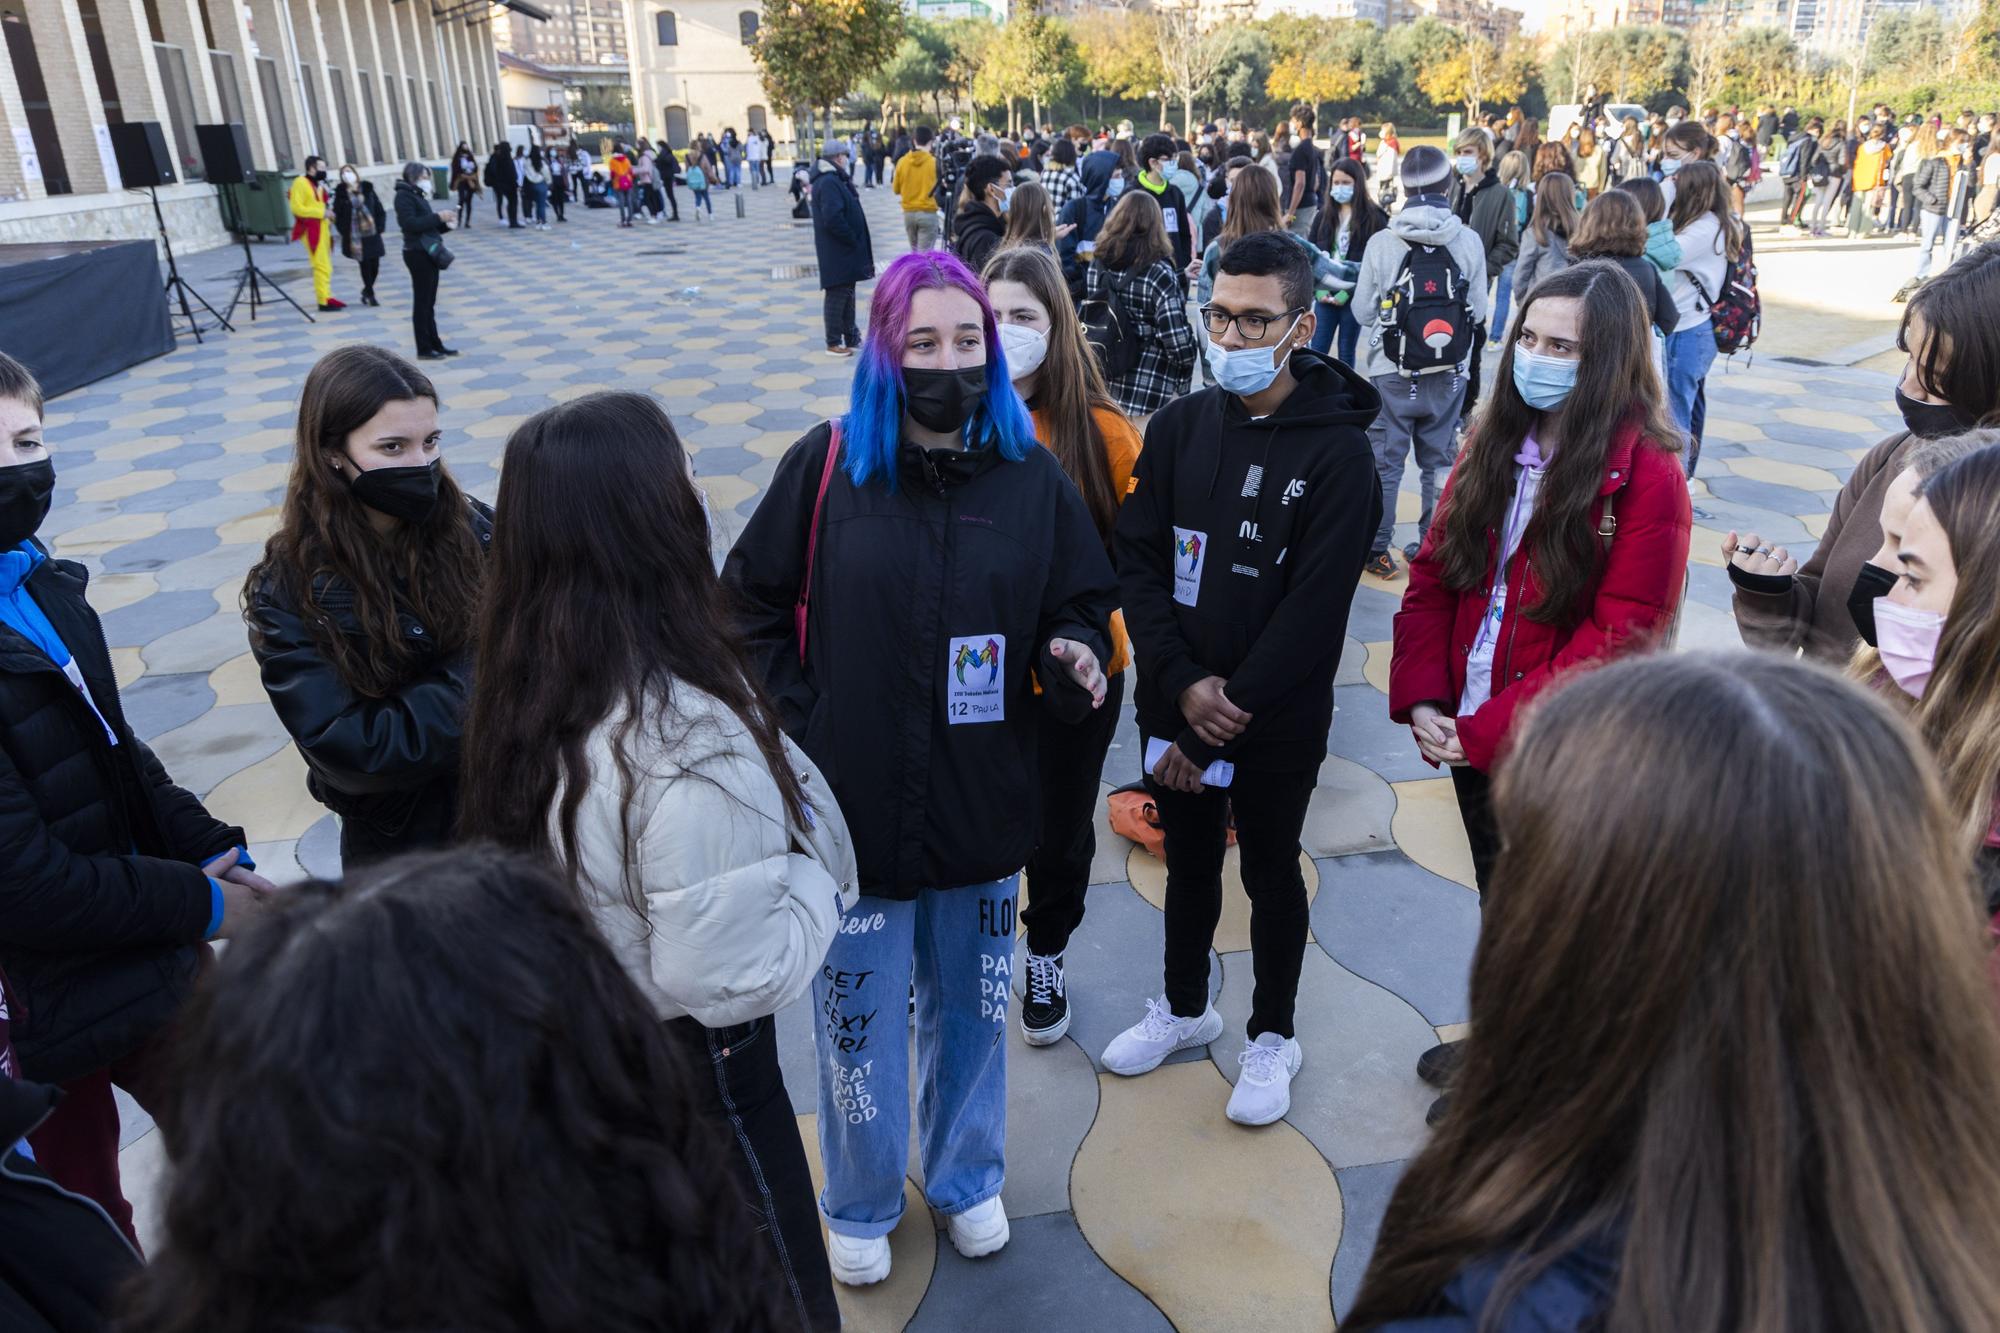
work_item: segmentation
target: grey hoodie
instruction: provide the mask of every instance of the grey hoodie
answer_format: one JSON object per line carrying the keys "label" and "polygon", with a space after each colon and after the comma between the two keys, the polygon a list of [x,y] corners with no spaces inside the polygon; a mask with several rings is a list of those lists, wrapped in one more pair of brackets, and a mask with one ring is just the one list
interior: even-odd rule
{"label": "grey hoodie", "polygon": [[1465,226],[1447,206],[1410,205],[1390,219],[1389,226],[1371,237],[1363,253],[1351,306],[1362,327],[1356,369],[1369,379],[1400,373],[1375,339],[1380,300],[1395,280],[1411,245],[1444,246],[1468,281],[1468,304],[1476,322],[1484,324],[1489,315],[1488,282],[1483,245],[1477,235]]}

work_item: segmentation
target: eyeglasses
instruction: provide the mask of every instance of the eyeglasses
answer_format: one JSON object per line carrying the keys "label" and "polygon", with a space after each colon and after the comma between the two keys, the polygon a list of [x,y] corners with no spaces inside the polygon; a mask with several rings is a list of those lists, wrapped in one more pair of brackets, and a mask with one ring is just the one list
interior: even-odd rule
{"label": "eyeglasses", "polygon": [[1261,340],[1271,325],[1303,312],[1305,307],[1292,308],[1274,315],[1252,314],[1231,314],[1212,305],[1206,305],[1200,311],[1210,337],[1219,338],[1226,334],[1231,324],[1235,324],[1240,334],[1247,340],[1254,342]]}

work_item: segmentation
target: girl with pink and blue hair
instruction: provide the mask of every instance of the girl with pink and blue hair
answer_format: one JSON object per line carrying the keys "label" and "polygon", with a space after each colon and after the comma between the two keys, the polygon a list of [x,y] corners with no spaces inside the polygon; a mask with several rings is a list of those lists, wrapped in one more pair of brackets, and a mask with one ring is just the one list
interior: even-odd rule
{"label": "girl with pink and blue hair", "polygon": [[1007,1015],[1011,999],[1018,872],[1038,843],[1037,709],[1080,723],[1106,702],[1105,662],[1117,584],[1088,508],[1053,456],[1038,446],[1029,415],[1011,383],[992,310],[975,275],[946,251],[903,255],[878,281],[845,417],[814,427],[787,452],[724,566],[756,666],[789,734],[819,766],[851,829],[862,884],[813,987],[828,1247],[835,1279],[850,1286],[882,1281],[890,1269],[889,1234],[902,1218],[909,1139],[909,995],[914,987],[920,1147],[927,1201],[947,1217],[951,1243],[968,1258],[997,1252],[1009,1238],[1003,1202]]}

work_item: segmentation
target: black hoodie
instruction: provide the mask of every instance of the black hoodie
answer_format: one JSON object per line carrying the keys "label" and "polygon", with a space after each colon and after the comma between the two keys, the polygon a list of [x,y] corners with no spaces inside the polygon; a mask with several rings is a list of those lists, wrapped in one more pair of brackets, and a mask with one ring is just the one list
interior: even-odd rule
{"label": "black hoodie", "polygon": [[[1140,668],[1135,700],[1141,730],[1147,737],[1171,738],[1199,768],[1220,757],[1280,772],[1316,768],[1324,760],[1333,708],[1333,687],[1352,597],[1382,513],[1381,489],[1367,432],[1381,405],[1375,388],[1347,367],[1318,353],[1298,349],[1289,363],[1299,385],[1271,416],[1252,420],[1241,399],[1215,386],[1178,399],[1152,417],[1114,540],[1126,620]],[[1226,678],[1226,696],[1253,717],[1243,734],[1224,747],[1208,746],[1186,723],[1177,701],[1184,690],[1209,674]]]}

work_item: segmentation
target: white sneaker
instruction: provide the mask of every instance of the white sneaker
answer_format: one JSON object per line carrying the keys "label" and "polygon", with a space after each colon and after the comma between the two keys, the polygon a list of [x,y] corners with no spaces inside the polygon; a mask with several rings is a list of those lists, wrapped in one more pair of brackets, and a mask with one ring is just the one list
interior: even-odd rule
{"label": "white sneaker", "polygon": [[832,1275],[837,1282],[850,1287],[871,1285],[883,1281],[889,1275],[891,1263],[890,1243],[886,1236],[866,1239],[849,1237],[830,1230],[827,1237],[827,1249]]}
{"label": "white sneaker", "polygon": [[947,1218],[949,1236],[953,1245],[964,1258],[972,1259],[992,1254],[1003,1248],[1011,1236],[1001,1197],[995,1197]]}
{"label": "white sneaker", "polygon": [[1302,1065],[1302,1051],[1296,1039],[1279,1037],[1272,1033],[1264,1033],[1248,1043],[1238,1059],[1243,1069],[1227,1105],[1227,1117],[1236,1123],[1254,1126],[1270,1124],[1282,1118],[1288,1111],[1290,1082]]}
{"label": "white sneaker", "polygon": [[1192,1019],[1173,1015],[1167,1000],[1148,998],[1146,1018],[1113,1039],[1103,1052],[1102,1061],[1111,1072],[1128,1076],[1150,1072],[1168,1056],[1178,1051],[1211,1043],[1222,1033],[1223,1020],[1211,1003],[1201,1016]]}

